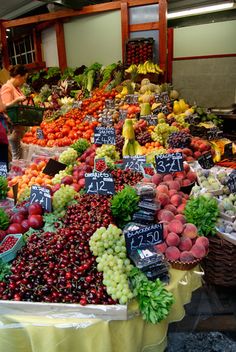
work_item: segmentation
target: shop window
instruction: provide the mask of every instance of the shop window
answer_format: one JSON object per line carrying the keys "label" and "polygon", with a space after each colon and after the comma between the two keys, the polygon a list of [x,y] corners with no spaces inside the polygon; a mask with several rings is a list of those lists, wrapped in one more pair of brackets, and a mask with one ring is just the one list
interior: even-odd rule
{"label": "shop window", "polygon": [[35,60],[35,51],[33,43],[33,39],[32,36],[28,36],[18,40],[12,41],[9,46],[9,52],[10,60],[12,65],[19,64],[26,64],[33,63]]}

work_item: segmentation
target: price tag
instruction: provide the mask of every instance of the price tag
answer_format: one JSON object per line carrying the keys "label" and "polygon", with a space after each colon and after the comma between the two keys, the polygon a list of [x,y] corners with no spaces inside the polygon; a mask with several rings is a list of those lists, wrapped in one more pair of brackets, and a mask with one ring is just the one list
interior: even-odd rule
{"label": "price tag", "polygon": [[212,128],[208,130],[207,131],[207,139],[210,140],[214,140],[222,138],[222,136],[223,132],[221,131],[216,127],[217,128]]}
{"label": "price tag", "polygon": [[113,124],[113,120],[111,115],[105,114],[103,116],[102,114],[101,121],[102,125],[105,126],[112,126]]}
{"label": "price tag", "polygon": [[192,124],[192,125],[196,125],[200,123],[201,119],[200,121],[200,118],[198,114],[192,114],[188,115],[185,119],[186,122]]}
{"label": "price tag", "polygon": [[158,173],[172,173],[180,171],[183,171],[183,154],[180,152],[176,152],[178,153],[173,153],[163,154],[155,156],[156,164],[156,169]]}
{"label": "price tag", "polygon": [[124,168],[126,169],[130,169],[134,170],[138,172],[142,172],[142,165],[146,163],[146,156],[125,156],[123,159]]}
{"label": "price tag", "polygon": [[138,102],[138,100],[139,96],[137,95],[131,94],[127,94],[125,98],[125,102],[129,104],[137,104]]}
{"label": "price tag", "polygon": [[211,152],[206,152],[208,153],[204,153],[201,157],[198,158],[198,162],[204,170],[205,169],[209,169],[213,167],[214,165],[214,164]]}
{"label": "price tag", "polygon": [[42,130],[43,129],[37,128],[36,133],[36,138],[39,139],[43,140],[44,138],[44,134]]}
{"label": "price tag", "polygon": [[168,92],[162,92],[161,95],[161,101],[164,103],[168,103],[170,100]]}
{"label": "price tag", "polygon": [[232,151],[233,146],[232,142],[225,144],[224,149],[224,153],[223,157],[228,159],[232,159],[233,157],[233,149]]}
{"label": "price tag", "polygon": [[94,144],[110,144],[114,145],[116,144],[116,140],[115,129],[113,128],[109,128],[98,126],[100,127],[96,127],[94,133]]}
{"label": "price tag", "polygon": [[149,245],[156,245],[162,243],[164,239],[163,238],[163,224],[154,224],[149,226],[125,233],[125,237],[127,252],[130,253],[134,250],[147,247]]}
{"label": "price tag", "polygon": [[30,199],[30,204],[35,203],[35,202],[40,204],[43,208],[49,212],[53,211],[52,210],[52,202],[50,190],[46,188],[35,185],[34,184],[31,188]]}
{"label": "price tag", "polygon": [[114,109],[115,107],[115,100],[113,99],[106,99],[105,102],[105,108],[110,109]]}
{"label": "price tag", "polygon": [[82,104],[82,101],[76,101],[72,104],[72,108],[76,109],[80,109]]}
{"label": "price tag", "polygon": [[7,163],[3,162],[0,162],[0,176],[7,177],[8,170],[7,169]]}
{"label": "price tag", "polygon": [[147,120],[148,125],[152,126],[156,126],[158,121],[157,116],[153,115],[145,115],[147,116],[142,116],[142,120],[143,118],[146,122]]}
{"label": "price tag", "polygon": [[50,176],[54,176],[62,170],[65,170],[67,166],[64,164],[57,161],[53,159],[49,159],[49,160],[43,171],[43,173],[48,175]]}
{"label": "price tag", "polygon": [[120,109],[119,112],[119,120],[125,120],[127,117],[127,110],[125,109]]}
{"label": "price tag", "polygon": [[115,193],[115,188],[113,179],[109,173],[99,173],[93,172],[95,173],[86,173],[85,176],[85,183],[86,193],[91,194],[112,195]]}
{"label": "price tag", "polygon": [[229,176],[227,180],[227,185],[229,188],[230,192],[235,193],[236,193],[236,174],[234,170]]}
{"label": "price tag", "polygon": [[161,111],[163,113],[166,115],[170,114],[169,113],[169,108],[168,110],[167,106],[162,106]]}

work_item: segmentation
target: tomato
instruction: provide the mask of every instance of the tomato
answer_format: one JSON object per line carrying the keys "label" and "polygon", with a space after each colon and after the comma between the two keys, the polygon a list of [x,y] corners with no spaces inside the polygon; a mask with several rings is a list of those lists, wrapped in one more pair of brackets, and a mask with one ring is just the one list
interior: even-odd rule
{"label": "tomato", "polygon": [[48,139],[50,140],[54,140],[55,138],[55,137],[54,133],[49,133],[47,136]]}

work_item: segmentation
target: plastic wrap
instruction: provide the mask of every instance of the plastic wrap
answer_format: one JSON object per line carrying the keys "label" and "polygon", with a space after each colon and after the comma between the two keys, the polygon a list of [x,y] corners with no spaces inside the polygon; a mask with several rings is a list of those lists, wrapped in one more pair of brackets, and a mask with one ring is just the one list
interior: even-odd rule
{"label": "plastic wrap", "polygon": [[54,147],[50,148],[46,147],[41,147],[37,145],[31,144],[26,144],[21,142],[21,146],[23,150],[23,159],[31,161],[33,155],[46,155],[49,157],[53,157],[57,154],[59,154],[68,148],[69,147]]}

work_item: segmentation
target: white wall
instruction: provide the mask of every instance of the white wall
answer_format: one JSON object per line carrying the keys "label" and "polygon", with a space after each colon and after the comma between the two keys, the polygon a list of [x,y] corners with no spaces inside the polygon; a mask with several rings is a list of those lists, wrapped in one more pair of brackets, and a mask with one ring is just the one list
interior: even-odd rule
{"label": "white wall", "polygon": [[233,21],[229,21],[206,24],[179,28],[174,28],[174,58],[180,57],[201,56],[211,55],[230,54],[236,54],[236,20]]}
{"label": "white wall", "polygon": [[57,49],[56,34],[54,27],[50,27],[50,28],[43,31],[42,32],[42,53],[43,59],[46,63],[46,67],[58,67],[59,65]]}

